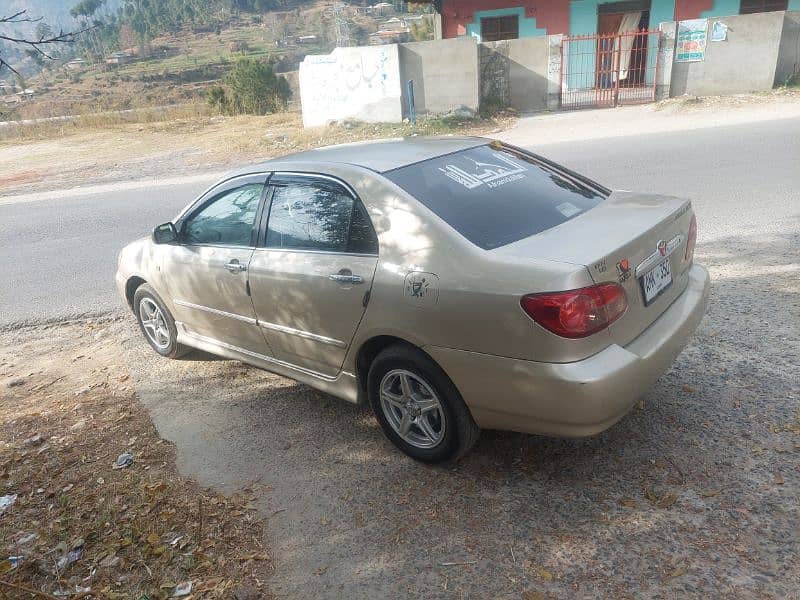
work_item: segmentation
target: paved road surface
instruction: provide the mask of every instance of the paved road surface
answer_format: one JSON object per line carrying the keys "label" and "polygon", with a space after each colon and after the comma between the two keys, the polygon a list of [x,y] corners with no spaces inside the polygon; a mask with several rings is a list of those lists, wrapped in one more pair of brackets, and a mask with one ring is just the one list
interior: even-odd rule
{"label": "paved road surface", "polygon": [[[734,231],[745,232],[757,227],[769,230],[779,226],[782,218],[797,218],[800,213],[797,188],[800,183],[800,119],[787,119],[730,127],[560,144],[533,144],[529,146],[612,187],[674,194],[693,198],[700,220],[700,242]],[[112,283],[117,252],[126,242],[148,233],[153,225],[170,219],[208,184],[204,182],[12,204],[0,206],[0,325],[116,310],[121,306]]]}

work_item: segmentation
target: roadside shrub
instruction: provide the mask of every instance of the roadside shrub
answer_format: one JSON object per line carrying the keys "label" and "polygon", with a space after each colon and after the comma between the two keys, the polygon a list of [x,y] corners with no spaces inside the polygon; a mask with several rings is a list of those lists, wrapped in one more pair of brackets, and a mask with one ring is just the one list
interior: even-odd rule
{"label": "roadside shrub", "polygon": [[226,112],[227,104],[227,96],[224,88],[218,85],[207,87],[206,94],[206,99],[208,103],[214,111],[222,113]]}
{"label": "roadside shrub", "polygon": [[276,75],[271,66],[250,58],[242,58],[237,61],[232,69],[223,79],[224,87],[216,85],[208,88],[206,94],[207,102],[217,111],[229,114],[249,114],[262,115],[272,113],[285,108],[292,92],[287,81],[283,76]]}

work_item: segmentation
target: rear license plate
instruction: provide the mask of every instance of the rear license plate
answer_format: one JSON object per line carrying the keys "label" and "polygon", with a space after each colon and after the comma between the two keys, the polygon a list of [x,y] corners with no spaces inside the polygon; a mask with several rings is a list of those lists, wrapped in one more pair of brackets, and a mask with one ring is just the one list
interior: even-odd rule
{"label": "rear license plate", "polygon": [[640,279],[645,301],[645,305],[648,305],[666,289],[671,285],[672,281],[670,266],[670,260],[668,256],[662,262],[658,264],[651,270],[642,276]]}

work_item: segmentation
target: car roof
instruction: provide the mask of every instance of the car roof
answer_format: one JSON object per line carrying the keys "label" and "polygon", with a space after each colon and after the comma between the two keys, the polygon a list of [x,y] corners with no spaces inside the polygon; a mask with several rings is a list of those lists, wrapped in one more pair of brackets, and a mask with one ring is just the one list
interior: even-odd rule
{"label": "car roof", "polygon": [[381,173],[440,156],[487,144],[491,141],[485,138],[457,136],[442,136],[438,137],[419,137],[388,139],[333,145],[286,155],[241,169],[230,175],[235,175],[260,171],[269,171],[280,164],[280,169],[285,169],[291,162],[340,164],[355,165]]}

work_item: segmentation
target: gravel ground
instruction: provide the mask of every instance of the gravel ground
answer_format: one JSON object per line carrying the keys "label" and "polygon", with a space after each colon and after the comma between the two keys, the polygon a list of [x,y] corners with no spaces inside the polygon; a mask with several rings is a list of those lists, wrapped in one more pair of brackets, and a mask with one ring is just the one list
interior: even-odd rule
{"label": "gravel ground", "polygon": [[177,443],[179,468],[204,483],[230,491],[249,484],[260,485],[260,509],[267,518],[276,571],[270,585],[277,597],[298,598],[549,598],[800,597],[800,430],[798,365],[800,361],[800,273],[797,189],[800,120],[662,135],[657,145],[649,135],[610,145],[605,140],[547,147],[547,154],[612,186],[676,193],[694,198],[701,228],[696,260],[708,266],[714,280],[710,310],[689,346],[631,414],[606,433],[586,440],[567,440],[485,431],[475,449],[456,468],[423,467],[393,450],[369,413],[284,379],[224,360],[163,361],[150,352],[130,325],[119,333],[139,391],[162,436]]}
{"label": "gravel ground", "polygon": [[[272,587],[277,597],[415,597],[438,598],[634,597],[669,598],[680,596],[797,597],[800,584],[798,514],[800,431],[798,408],[798,268],[795,249],[800,241],[796,235],[769,241],[769,249],[749,238],[705,245],[696,258],[710,267],[715,285],[710,311],[690,346],[628,417],[605,434],[587,440],[565,440],[485,431],[473,452],[455,468],[424,467],[397,453],[383,438],[371,414],[289,381],[225,360],[158,361],[128,326],[125,350],[137,375],[139,390],[161,433],[179,446],[179,468],[211,485],[232,489],[248,484],[263,485],[260,507],[267,518],[276,563]],[[760,289],[763,303],[742,303],[742,293]],[[751,272],[757,265],[770,265],[754,281]]]}

